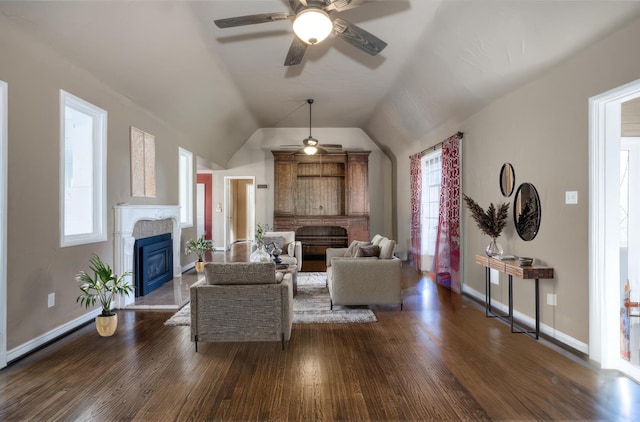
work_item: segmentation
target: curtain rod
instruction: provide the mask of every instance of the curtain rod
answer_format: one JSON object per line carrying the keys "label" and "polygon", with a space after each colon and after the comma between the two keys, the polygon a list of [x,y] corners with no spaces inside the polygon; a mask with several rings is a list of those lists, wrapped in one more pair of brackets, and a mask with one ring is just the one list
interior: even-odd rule
{"label": "curtain rod", "polygon": [[[442,145],[442,141],[433,146],[423,150],[417,154],[424,155],[430,152],[435,151]],[[460,131],[458,131],[455,136],[457,136],[458,139],[462,139],[464,135],[464,133]],[[414,153],[412,156],[415,155]]]}

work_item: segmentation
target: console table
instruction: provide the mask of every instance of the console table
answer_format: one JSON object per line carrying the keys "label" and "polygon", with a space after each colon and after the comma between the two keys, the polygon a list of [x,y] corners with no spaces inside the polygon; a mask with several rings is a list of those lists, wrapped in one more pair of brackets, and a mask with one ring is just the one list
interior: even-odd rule
{"label": "console table", "polygon": [[[531,266],[522,266],[518,265],[517,260],[504,260],[484,255],[476,255],[475,262],[485,267],[485,315],[488,317],[496,317],[510,323],[512,333],[522,333],[539,340],[540,323],[539,316],[539,279],[550,279],[554,278],[554,268],[533,265]],[[535,331],[528,331],[518,326],[514,323],[513,312],[513,290],[512,285],[514,276],[523,279],[535,279]],[[494,312],[491,303],[491,292],[490,269],[494,269],[500,272],[508,274],[509,307],[508,314],[505,315]]]}

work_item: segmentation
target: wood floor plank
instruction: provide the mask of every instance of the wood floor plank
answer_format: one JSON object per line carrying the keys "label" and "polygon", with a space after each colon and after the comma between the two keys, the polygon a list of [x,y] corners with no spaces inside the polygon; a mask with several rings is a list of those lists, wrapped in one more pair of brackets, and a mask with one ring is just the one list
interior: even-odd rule
{"label": "wood floor plank", "polygon": [[200,343],[196,354],[188,327],[169,327],[162,324],[172,313],[153,311],[119,311],[121,325],[113,338],[102,339],[90,324],[0,371],[0,421],[39,420],[145,421],[168,420],[278,420],[321,421],[350,420],[631,420],[640,413],[640,386],[617,372],[597,370],[580,356],[568,354],[549,343],[510,333],[509,327],[501,321],[485,317],[483,309],[470,299],[457,296],[407,268],[403,269],[404,310],[389,306],[374,306],[378,323],[360,324],[296,324],[284,352],[278,343]]}

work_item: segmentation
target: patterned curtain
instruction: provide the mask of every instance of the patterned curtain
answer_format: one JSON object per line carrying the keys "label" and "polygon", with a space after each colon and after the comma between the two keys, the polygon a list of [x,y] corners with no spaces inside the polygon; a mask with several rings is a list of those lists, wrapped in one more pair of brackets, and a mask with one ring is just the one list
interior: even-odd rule
{"label": "patterned curtain", "polygon": [[413,266],[418,271],[422,271],[421,266],[421,201],[422,185],[421,152],[410,156],[410,180],[411,202],[411,251]]}
{"label": "patterned curtain", "polygon": [[437,282],[459,293],[461,289],[460,282],[460,207],[461,185],[460,150],[460,137],[458,133],[442,142],[442,178],[440,194],[439,215],[434,266]]}

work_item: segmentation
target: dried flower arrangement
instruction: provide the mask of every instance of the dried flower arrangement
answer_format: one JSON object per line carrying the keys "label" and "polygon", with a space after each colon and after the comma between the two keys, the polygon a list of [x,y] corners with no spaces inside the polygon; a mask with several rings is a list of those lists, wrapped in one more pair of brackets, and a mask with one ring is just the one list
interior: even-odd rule
{"label": "dried flower arrangement", "polygon": [[470,211],[472,216],[476,222],[479,229],[485,234],[493,238],[494,239],[499,237],[507,222],[508,215],[509,203],[501,204],[496,208],[492,202],[486,212],[471,198],[463,194],[463,197]]}

